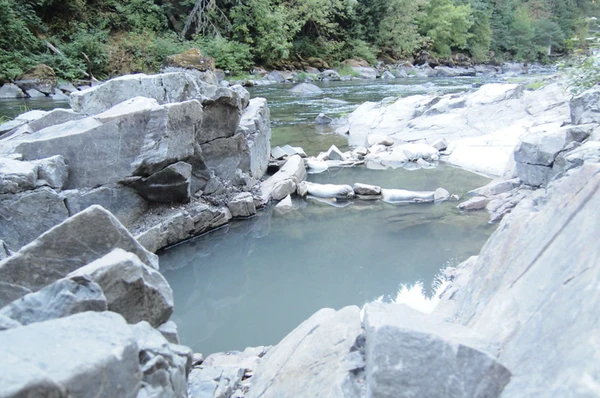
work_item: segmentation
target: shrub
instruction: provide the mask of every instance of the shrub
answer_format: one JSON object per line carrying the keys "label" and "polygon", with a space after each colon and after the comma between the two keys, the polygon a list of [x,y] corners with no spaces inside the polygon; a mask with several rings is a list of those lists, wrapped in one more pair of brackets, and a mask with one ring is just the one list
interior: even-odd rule
{"label": "shrub", "polygon": [[239,74],[243,72],[247,72],[253,65],[253,59],[251,50],[249,45],[232,40],[229,40],[222,37],[210,38],[202,37],[195,40],[195,41],[205,54],[214,58],[216,66],[224,70],[228,70],[233,74]]}

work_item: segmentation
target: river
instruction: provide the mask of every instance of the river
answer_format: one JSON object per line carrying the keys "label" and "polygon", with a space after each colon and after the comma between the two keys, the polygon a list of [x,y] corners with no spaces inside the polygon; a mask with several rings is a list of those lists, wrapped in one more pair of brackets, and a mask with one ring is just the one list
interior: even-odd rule
{"label": "river", "polygon": [[[440,204],[392,205],[380,202],[353,201],[342,209],[311,200],[296,199],[294,212],[281,215],[269,208],[248,220],[234,221],[228,226],[162,252],[160,256],[161,268],[174,290],[176,307],[173,319],[178,325],[182,343],[206,354],[220,351],[241,350],[248,346],[275,344],[301,322],[319,309],[325,307],[339,308],[351,304],[361,305],[374,299],[393,300],[402,284],[410,285],[421,282],[427,295],[432,295],[431,286],[441,269],[457,264],[478,252],[494,229],[484,212],[460,214],[454,201]],[[268,98],[273,128],[272,146],[288,144],[303,147],[309,155],[314,155],[334,144],[343,150],[347,148],[347,138],[335,134],[330,127],[314,125],[314,117],[322,112],[334,117],[345,116],[364,101],[376,101],[386,98],[434,92],[443,93],[467,90],[481,83],[478,79],[410,79],[394,81],[360,81],[319,83],[324,92],[316,96],[298,96],[287,91],[294,85],[261,86],[251,89],[251,95]],[[441,164],[434,170],[371,170],[361,167],[309,175],[309,181],[325,183],[367,183],[389,188],[432,190],[442,187],[462,197],[469,190],[489,182],[486,178]]]}
{"label": "river", "polygon": [[[345,207],[335,207],[311,200],[295,199],[296,211],[280,216],[269,207],[251,219],[233,221],[230,225],[160,253],[161,269],[175,292],[175,310],[173,320],[178,324],[181,341],[197,352],[208,353],[276,343],[301,322],[322,307],[340,308],[352,304],[361,305],[374,299],[393,300],[402,284],[423,283],[425,295],[432,295],[431,286],[440,270],[459,263],[479,251],[495,227],[487,223],[486,212],[460,213],[452,202],[438,204],[392,205],[381,202],[352,201]],[[344,151],[348,148],[346,138],[334,133],[331,127],[314,125],[314,118],[321,112],[333,117],[345,116],[363,102],[417,94],[465,91],[483,82],[477,78],[415,79],[317,83],[324,93],[314,96],[301,96],[288,92],[293,85],[273,85],[250,88],[251,96],[267,97],[270,107],[273,133],[271,146],[289,144],[303,147],[309,155],[315,155],[334,144]],[[440,164],[435,170],[371,170],[361,167],[309,175],[309,181],[325,183],[367,183],[389,188],[416,190],[432,190],[442,187],[462,197],[469,190],[485,184],[486,178]],[[0,116],[13,117],[27,110],[68,107],[68,103],[43,100],[0,100]]]}

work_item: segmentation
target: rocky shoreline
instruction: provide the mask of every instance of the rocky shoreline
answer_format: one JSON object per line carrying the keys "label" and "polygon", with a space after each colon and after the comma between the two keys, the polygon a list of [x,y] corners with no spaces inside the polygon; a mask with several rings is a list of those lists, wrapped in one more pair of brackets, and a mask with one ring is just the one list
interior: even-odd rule
{"label": "rocky shoreline", "polygon": [[[197,73],[174,72],[157,75],[128,75],[71,95],[71,110],[31,111],[0,127],[0,330],[0,350],[9,370],[0,384],[0,396],[145,396],[237,397],[326,396],[582,396],[595,394],[596,346],[573,349],[573,340],[593,341],[599,323],[595,316],[598,246],[594,239],[599,180],[600,89],[592,89],[569,101],[559,82],[530,93],[518,85],[486,85],[471,93],[443,96],[420,96],[360,106],[340,127],[357,149],[343,153],[333,148],[311,160],[295,148],[270,152],[269,110],[264,99],[251,99],[243,86],[227,88],[204,82]],[[434,313],[427,316],[402,305],[373,303],[363,308],[321,309],[276,345],[202,357],[179,345],[175,325],[169,320],[173,307],[172,291],[160,273],[154,251],[229,222],[232,217],[248,217],[271,201],[284,208],[291,195],[322,194],[344,201],[356,195],[387,198],[401,194],[363,185],[332,187],[312,186],[304,181],[307,171],[366,163],[372,167],[433,167],[438,160],[500,178],[473,192],[473,198],[458,205],[465,210],[487,208],[500,225],[478,256],[447,272],[452,282]],[[270,161],[281,166],[278,172],[261,182]]]}
{"label": "rocky shoreline", "polygon": [[[478,76],[512,78],[519,76],[554,73],[557,68],[550,66],[533,64],[529,65],[517,62],[508,62],[497,65],[463,65],[448,66],[425,62],[419,65],[402,62],[387,65],[382,63],[372,66],[361,60],[347,60],[337,69],[322,66],[318,68],[308,66],[303,69],[293,70],[276,70],[268,71],[259,67],[253,68],[250,75],[240,80],[234,76],[228,76],[222,71],[203,67],[205,57],[195,54],[193,48],[191,58],[197,59],[193,64],[183,63],[172,63],[173,66],[163,68],[162,73],[177,72],[194,73],[200,79],[208,83],[225,87],[240,85],[247,87],[286,83],[295,83],[321,81],[371,80],[378,79],[382,80],[438,77],[445,78]],[[70,82],[59,82],[54,71],[46,65],[41,64],[34,67],[12,82],[7,82],[0,86],[0,99],[37,99],[48,98],[58,101],[69,101],[70,95],[103,83],[96,80],[85,80]]]}

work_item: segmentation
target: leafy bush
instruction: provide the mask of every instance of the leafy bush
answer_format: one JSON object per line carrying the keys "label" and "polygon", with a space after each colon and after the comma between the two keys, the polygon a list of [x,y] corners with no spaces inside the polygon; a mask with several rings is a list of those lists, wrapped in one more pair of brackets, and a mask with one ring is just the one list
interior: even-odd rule
{"label": "leafy bush", "polygon": [[350,40],[347,45],[342,55],[343,59],[356,58],[360,58],[365,60],[370,64],[376,63],[377,59],[376,52],[375,48],[370,45],[363,40],[357,39],[359,40]]}
{"label": "leafy bush", "polygon": [[205,54],[214,58],[216,66],[224,70],[228,70],[233,74],[237,74],[248,71],[253,66],[253,59],[250,46],[233,40],[228,40],[221,37],[215,38],[197,38],[196,41]]}
{"label": "leafy bush", "polygon": [[188,49],[190,45],[184,42],[175,33],[169,33],[158,35],[149,31],[143,32],[134,32],[122,35],[117,35],[113,36],[109,48],[109,67],[108,71],[109,75],[114,75],[139,72],[154,73],[158,72],[168,56],[180,53]]}

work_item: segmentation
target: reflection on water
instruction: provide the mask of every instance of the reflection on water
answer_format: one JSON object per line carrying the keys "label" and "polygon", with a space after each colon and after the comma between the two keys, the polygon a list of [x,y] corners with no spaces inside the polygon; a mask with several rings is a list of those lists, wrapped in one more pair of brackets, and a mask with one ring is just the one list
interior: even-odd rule
{"label": "reflection on water", "polygon": [[[174,290],[176,307],[173,319],[178,324],[182,342],[197,351],[205,353],[276,343],[301,322],[322,307],[340,308],[352,304],[360,305],[384,295],[395,296],[400,284],[422,281],[428,294],[435,276],[441,268],[455,264],[478,252],[493,229],[484,213],[459,214],[454,203],[408,205],[395,206],[380,202],[355,201],[342,209],[311,201],[297,200],[298,211],[281,216],[269,209],[249,220],[235,222],[227,227],[161,253],[161,268]],[[365,182],[392,188],[431,190],[441,186],[461,196],[468,190],[486,183],[487,179],[454,168],[441,166],[438,170],[421,170],[412,172],[403,170],[374,171],[363,168],[345,169],[340,171],[309,176],[315,182],[344,183]]]}
{"label": "reflection on water", "polygon": [[57,108],[70,108],[68,101],[56,101],[50,98],[42,98],[38,99],[0,99],[0,117],[3,116],[13,118],[20,114],[24,113],[30,110],[51,110]]}

